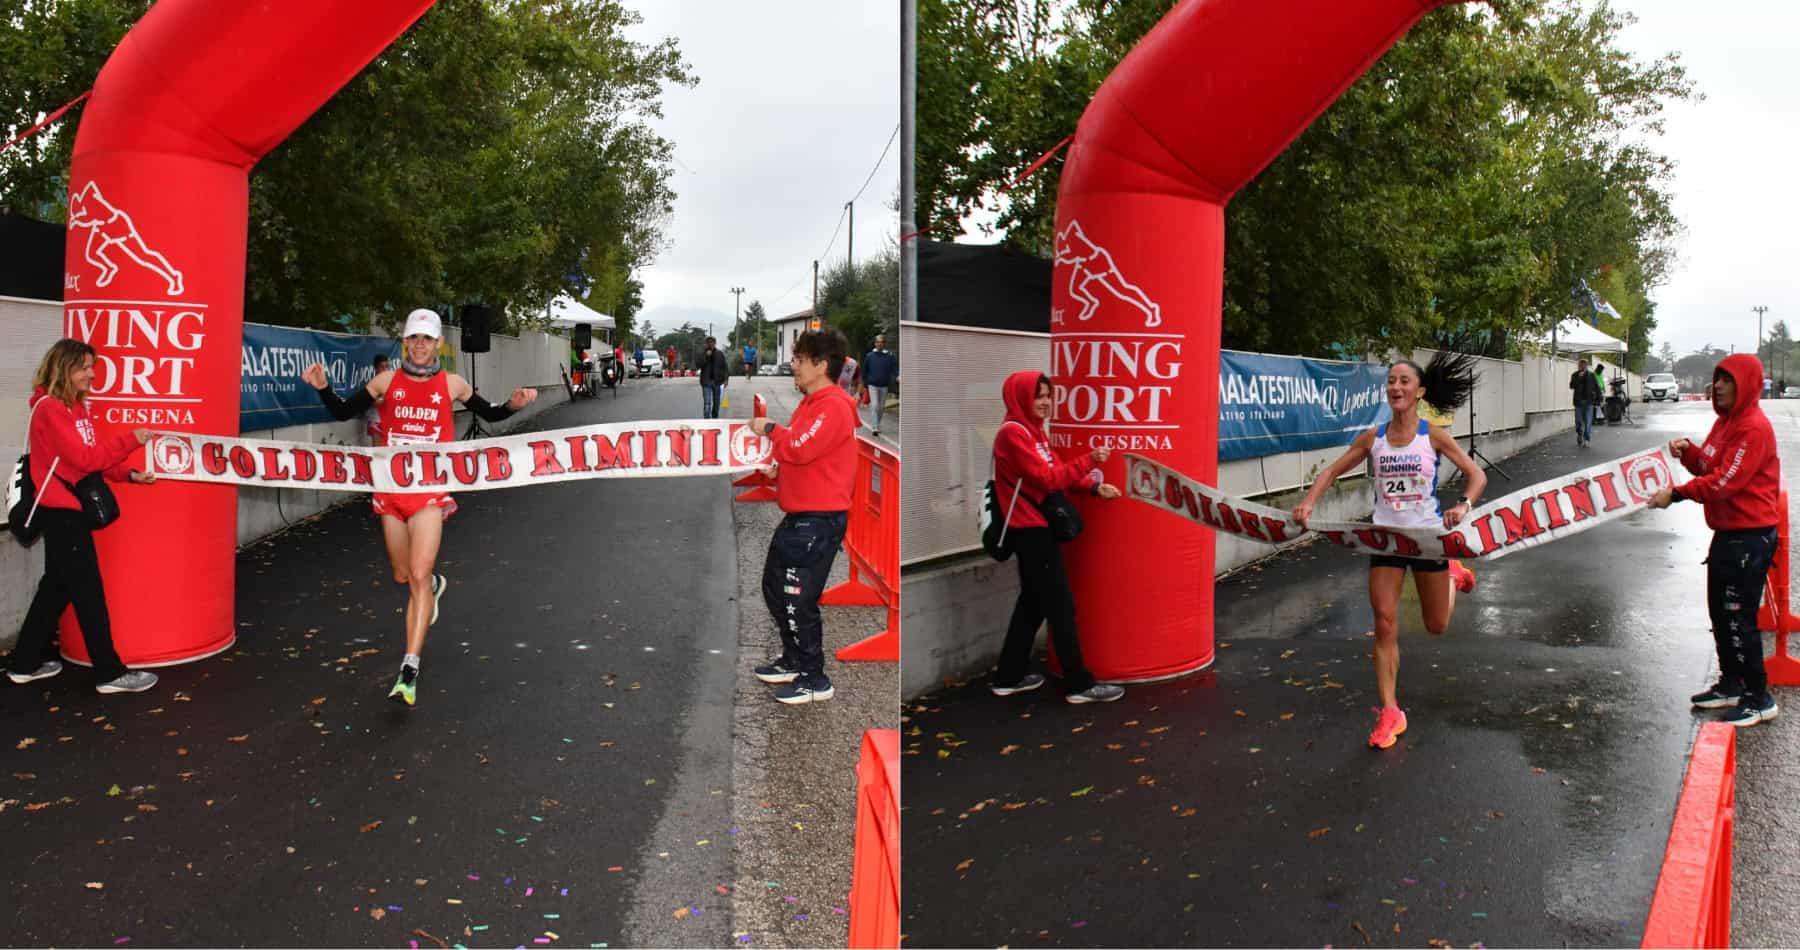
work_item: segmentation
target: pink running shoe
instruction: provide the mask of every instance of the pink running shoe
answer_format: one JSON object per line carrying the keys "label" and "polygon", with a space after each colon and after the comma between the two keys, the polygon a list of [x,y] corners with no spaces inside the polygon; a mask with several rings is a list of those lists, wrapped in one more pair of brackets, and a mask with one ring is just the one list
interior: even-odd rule
{"label": "pink running shoe", "polygon": [[1375,729],[1370,734],[1368,742],[1372,748],[1385,749],[1394,745],[1398,736],[1407,729],[1407,721],[1404,713],[1398,707],[1388,707],[1380,711]]}
{"label": "pink running shoe", "polygon": [[1463,565],[1460,560],[1452,559],[1448,562],[1452,579],[1458,591],[1465,594],[1472,592],[1476,585],[1476,576],[1474,572]]}

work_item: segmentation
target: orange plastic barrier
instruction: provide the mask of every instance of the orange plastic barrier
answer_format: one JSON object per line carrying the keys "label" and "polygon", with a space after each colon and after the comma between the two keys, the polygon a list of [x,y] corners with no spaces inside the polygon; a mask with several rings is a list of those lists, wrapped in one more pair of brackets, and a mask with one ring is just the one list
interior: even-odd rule
{"label": "orange plastic barrier", "polygon": [[1735,789],[1735,728],[1719,721],[1702,724],[1679,798],[1660,876],[1655,890],[1641,946],[1645,948],[1722,948],[1729,947]]}
{"label": "orange plastic barrier", "polygon": [[859,435],[856,481],[844,544],[850,563],[850,579],[825,591],[820,600],[821,605],[846,606],[886,606],[888,623],[882,632],[836,651],[837,660],[899,662],[899,580],[900,456],[896,451],[868,437]]}
{"label": "orange plastic barrier", "polygon": [[868,730],[864,734],[857,772],[858,782],[852,889],[849,899],[849,948],[898,948],[899,940],[900,823],[899,818],[899,734],[897,730]]}
{"label": "orange plastic barrier", "polygon": [[1788,493],[1784,488],[1779,495],[1778,542],[1774,558],[1767,576],[1766,591],[1758,616],[1758,629],[1776,633],[1775,651],[1765,664],[1770,684],[1782,686],[1800,686],[1800,662],[1788,652],[1788,634],[1800,631],[1800,618],[1793,613],[1791,567],[1789,551],[1790,541],[1788,513]]}

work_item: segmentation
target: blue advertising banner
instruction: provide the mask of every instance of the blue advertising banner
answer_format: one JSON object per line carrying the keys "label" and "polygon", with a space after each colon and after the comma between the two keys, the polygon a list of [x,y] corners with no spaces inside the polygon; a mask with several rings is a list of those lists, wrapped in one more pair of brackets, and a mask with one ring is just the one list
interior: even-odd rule
{"label": "blue advertising banner", "polygon": [[397,358],[398,341],[385,337],[354,335],[248,323],[244,324],[241,363],[240,431],[270,430],[291,425],[334,421],[310,386],[299,375],[311,363],[321,363],[326,367],[332,386],[341,396],[353,391],[355,386],[365,385],[373,375],[372,360],[378,353]]}
{"label": "blue advertising banner", "polygon": [[1356,433],[1385,421],[1391,414],[1385,398],[1386,366],[1373,364],[1341,362],[1225,351],[1221,353],[1219,387],[1219,460],[1226,461],[1296,451],[1349,445]]}

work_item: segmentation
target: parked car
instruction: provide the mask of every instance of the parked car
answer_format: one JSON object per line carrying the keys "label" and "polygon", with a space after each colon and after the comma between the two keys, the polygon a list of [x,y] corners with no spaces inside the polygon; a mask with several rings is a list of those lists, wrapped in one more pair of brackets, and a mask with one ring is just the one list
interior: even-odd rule
{"label": "parked car", "polygon": [[642,361],[636,364],[636,376],[651,376],[662,377],[664,373],[664,366],[662,357],[653,353],[647,353]]}
{"label": "parked car", "polygon": [[767,376],[778,375],[778,368],[772,364],[760,364],[758,368],[758,375]]}
{"label": "parked car", "polygon": [[1783,390],[1782,397],[1785,399],[1800,398],[1800,386],[1788,386]]}
{"label": "parked car", "polygon": [[779,363],[778,370],[778,375],[785,376],[794,376],[791,363],[787,362]]}
{"label": "parked car", "polygon": [[1648,375],[1644,380],[1641,397],[1644,401],[1679,400],[1680,396],[1679,386],[1674,375],[1670,373],[1654,373]]}

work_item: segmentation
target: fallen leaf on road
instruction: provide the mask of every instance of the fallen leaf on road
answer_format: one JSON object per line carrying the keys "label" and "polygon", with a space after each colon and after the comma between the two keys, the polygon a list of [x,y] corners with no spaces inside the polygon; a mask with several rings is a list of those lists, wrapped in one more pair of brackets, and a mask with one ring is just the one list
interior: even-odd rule
{"label": "fallen leaf on road", "polygon": [[116,797],[122,794],[123,790],[118,784],[113,784],[107,792],[108,797]]}
{"label": "fallen leaf on road", "polygon": [[377,829],[384,823],[380,820],[376,820],[361,826],[359,830],[362,833],[367,833]]}
{"label": "fallen leaf on road", "polygon": [[1093,786],[1090,785],[1071,792],[1069,797],[1081,797],[1086,795],[1093,790]]}
{"label": "fallen leaf on road", "polygon": [[385,917],[387,912],[384,908],[377,907],[370,910],[369,915],[372,919],[379,921]]}
{"label": "fallen leaf on road", "polygon": [[249,734],[243,734],[241,735],[228,737],[228,741],[241,743],[245,741],[249,738]]}
{"label": "fallen leaf on road", "polygon": [[137,810],[141,812],[152,813],[159,811],[159,809],[157,805],[146,803],[137,804]]}
{"label": "fallen leaf on road", "polygon": [[1282,721],[1287,721],[1292,719],[1295,717],[1295,713],[1289,712],[1280,715],[1279,719]]}
{"label": "fallen leaf on road", "polygon": [[1309,839],[1317,839],[1329,833],[1331,827],[1327,826],[1310,831],[1307,835]]}
{"label": "fallen leaf on road", "polygon": [[1021,746],[1017,744],[1008,744],[1001,749],[1000,754],[1004,756],[1008,755],[1021,749]]}
{"label": "fallen leaf on road", "polygon": [[674,919],[684,919],[688,917],[690,913],[690,909],[686,907],[676,908],[672,915]]}
{"label": "fallen leaf on road", "polygon": [[91,882],[86,882],[85,886],[87,889],[100,890],[104,888],[104,882],[93,881]]}
{"label": "fallen leaf on road", "polygon": [[956,865],[955,870],[960,873],[969,869],[974,862],[974,858],[969,858]]}
{"label": "fallen leaf on road", "polygon": [[27,737],[20,740],[16,747],[19,750],[23,750],[37,743],[37,738]]}

